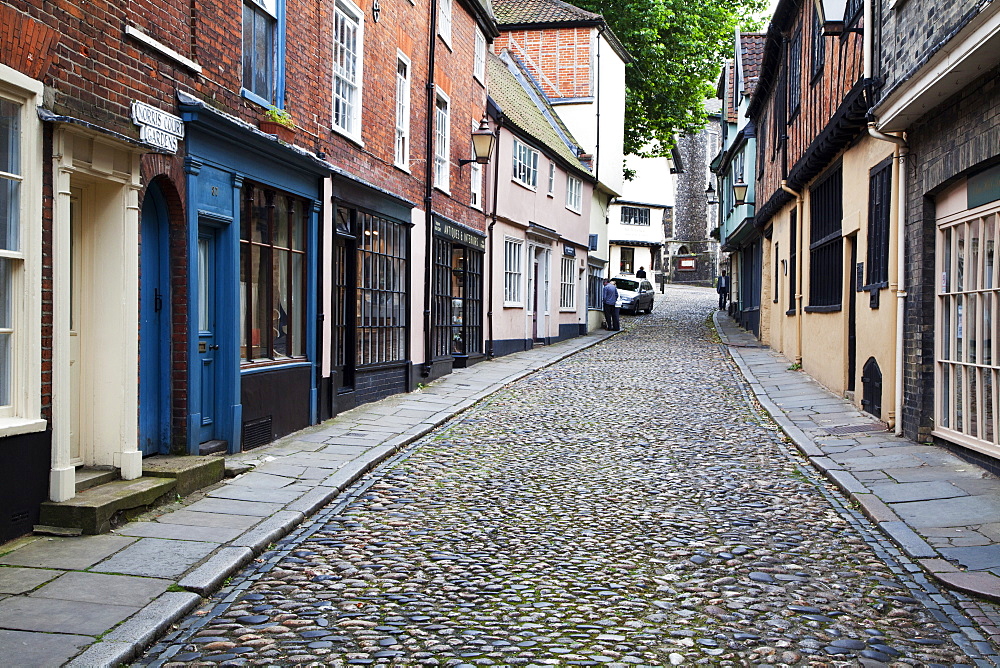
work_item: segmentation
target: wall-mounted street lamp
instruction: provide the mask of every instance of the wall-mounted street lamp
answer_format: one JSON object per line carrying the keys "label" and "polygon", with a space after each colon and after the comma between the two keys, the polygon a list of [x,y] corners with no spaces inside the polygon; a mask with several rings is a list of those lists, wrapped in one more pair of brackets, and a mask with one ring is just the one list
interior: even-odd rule
{"label": "wall-mounted street lamp", "polygon": [[733,183],[733,189],[736,206],[744,204],[748,189],[748,185],[741,182]]}
{"label": "wall-mounted street lamp", "polygon": [[715,196],[717,192],[710,181],[705,191],[707,199],[707,204],[712,205],[717,204],[718,202]]}
{"label": "wall-mounted street lamp", "polygon": [[492,151],[495,136],[493,131],[490,127],[487,117],[484,115],[479,128],[471,133],[472,144],[475,157],[471,159],[459,159],[460,166],[474,162],[481,164],[488,164]]}

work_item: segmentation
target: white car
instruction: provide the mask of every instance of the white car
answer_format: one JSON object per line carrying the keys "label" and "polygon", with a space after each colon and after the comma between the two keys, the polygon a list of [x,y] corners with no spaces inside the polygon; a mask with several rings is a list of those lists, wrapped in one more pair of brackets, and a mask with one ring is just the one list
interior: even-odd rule
{"label": "white car", "polygon": [[636,314],[644,312],[651,313],[653,309],[655,293],[651,282],[645,278],[639,279],[632,275],[619,275],[610,280],[618,288],[622,312]]}

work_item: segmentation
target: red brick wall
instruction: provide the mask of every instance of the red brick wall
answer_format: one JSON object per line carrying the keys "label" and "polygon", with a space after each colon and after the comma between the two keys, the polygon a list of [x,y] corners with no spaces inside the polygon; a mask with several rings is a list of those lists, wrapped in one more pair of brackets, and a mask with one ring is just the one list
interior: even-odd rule
{"label": "red brick wall", "polygon": [[494,52],[506,48],[519,58],[532,72],[548,96],[554,98],[568,98],[587,97],[592,95],[591,47],[591,28],[578,27],[557,29],[503,31],[494,44]]}

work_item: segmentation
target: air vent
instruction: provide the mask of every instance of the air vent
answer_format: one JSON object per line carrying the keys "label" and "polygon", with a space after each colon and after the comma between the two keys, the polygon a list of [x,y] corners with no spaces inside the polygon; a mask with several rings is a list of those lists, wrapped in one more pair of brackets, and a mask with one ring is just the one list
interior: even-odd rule
{"label": "air vent", "polygon": [[255,420],[244,422],[242,428],[242,448],[244,451],[256,448],[271,442],[273,440],[272,425],[272,416],[267,416]]}
{"label": "air vent", "polygon": [[27,510],[23,510],[14,512],[10,516],[10,525],[17,525],[23,523],[29,522],[30,516],[30,512]]}

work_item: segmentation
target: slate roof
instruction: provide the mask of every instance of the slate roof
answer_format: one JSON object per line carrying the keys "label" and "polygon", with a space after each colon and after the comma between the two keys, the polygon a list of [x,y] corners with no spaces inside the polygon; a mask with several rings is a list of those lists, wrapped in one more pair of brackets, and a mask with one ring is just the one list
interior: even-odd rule
{"label": "slate roof", "polygon": [[750,96],[754,93],[760,74],[766,39],[766,33],[741,33],[742,60],[745,94]]}
{"label": "slate roof", "polygon": [[499,25],[546,24],[592,22],[602,22],[603,18],[599,15],[579,8],[561,0],[493,0],[493,9]]}
{"label": "slate roof", "polygon": [[559,158],[573,169],[593,178],[587,168],[580,162],[575,149],[579,145],[554,111],[545,96],[517,60],[505,50],[498,55],[488,54],[487,67],[487,76],[490,83],[490,96],[505,117],[505,123],[514,126],[541,148],[548,149],[548,153]]}

